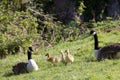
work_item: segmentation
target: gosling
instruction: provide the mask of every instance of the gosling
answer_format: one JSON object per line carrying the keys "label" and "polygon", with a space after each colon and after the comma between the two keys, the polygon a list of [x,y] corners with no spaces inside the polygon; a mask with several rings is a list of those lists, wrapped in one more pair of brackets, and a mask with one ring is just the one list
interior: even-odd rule
{"label": "gosling", "polygon": [[73,63],[74,62],[74,58],[72,54],[71,56],[69,49],[67,49],[66,51],[65,49],[66,55],[65,59],[66,61],[66,66],[67,64],[68,63]]}
{"label": "gosling", "polygon": [[54,66],[56,66],[56,62],[57,63],[61,61],[61,58],[56,56],[50,56],[50,54],[48,53],[44,56],[47,56],[47,61],[51,62],[53,65]]}
{"label": "gosling", "polygon": [[63,50],[60,50],[61,56],[62,54],[61,61],[63,64],[66,64],[66,58],[65,54]]}

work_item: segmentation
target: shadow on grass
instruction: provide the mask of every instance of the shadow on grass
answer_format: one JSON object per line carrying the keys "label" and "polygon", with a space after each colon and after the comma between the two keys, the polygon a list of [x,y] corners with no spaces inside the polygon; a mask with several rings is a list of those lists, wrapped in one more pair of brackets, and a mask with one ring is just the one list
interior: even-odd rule
{"label": "shadow on grass", "polygon": [[14,73],[10,72],[6,73],[2,76],[5,77],[9,77],[15,75]]}
{"label": "shadow on grass", "polygon": [[8,72],[4,74],[3,73],[3,77],[7,77],[16,76],[22,74],[28,74],[26,73],[15,74],[12,72]]}
{"label": "shadow on grass", "polygon": [[99,62],[96,60],[86,60],[86,62]]}
{"label": "shadow on grass", "polygon": [[95,59],[85,59],[85,62],[99,62]]}
{"label": "shadow on grass", "polygon": [[28,74],[26,73],[22,73],[16,74],[10,71],[5,73],[4,72],[3,77],[7,77],[16,76],[22,74]]}

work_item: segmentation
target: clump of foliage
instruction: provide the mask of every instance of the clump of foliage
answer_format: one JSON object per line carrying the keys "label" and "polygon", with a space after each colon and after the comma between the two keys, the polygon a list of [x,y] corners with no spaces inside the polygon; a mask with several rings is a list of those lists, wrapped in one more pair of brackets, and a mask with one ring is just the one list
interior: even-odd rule
{"label": "clump of foliage", "polygon": [[96,23],[99,29],[101,29],[105,30],[106,28],[106,30],[112,28],[119,27],[120,25],[120,20],[118,20],[120,19],[116,20],[111,19],[113,18],[107,17],[107,19],[103,21],[100,21]]}
{"label": "clump of foliage", "polygon": [[45,7],[49,4],[47,3],[51,3],[51,5],[53,1],[52,0],[50,1],[43,1],[45,0],[41,1],[37,0],[38,1],[34,2],[36,5],[33,4],[34,7],[29,7],[28,10],[29,11],[36,17],[37,17],[37,21],[39,25],[38,25],[37,29],[39,37],[38,36],[39,41],[37,42],[41,45],[39,47],[49,46],[53,46],[53,45],[58,43],[62,41],[71,41],[77,39],[78,39],[80,33],[79,29],[75,27],[76,23],[75,21],[71,21],[70,23],[65,25],[66,24],[62,24],[64,23],[60,21],[55,17],[56,13],[55,15],[53,14],[48,13],[44,10],[47,10],[48,7]]}
{"label": "clump of foliage", "polygon": [[51,46],[58,43],[62,41],[62,42],[65,41],[71,41],[75,40],[79,38],[80,30],[74,26],[75,24],[75,22],[73,21],[70,23],[66,25],[64,25],[60,22],[58,21],[54,21],[54,19],[51,15],[51,18],[49,14],[49,18],[44,19],[42,23],[44,25],[40,25],[37,27],[39,27],[38,31],[41,36],[42,40],[43,40],[44,46]]}
{"label": "clump of foliage", "polygon": [[0,8],[0,38],[1,36],[0,43],[0,56],[3,57],[7,54],[14,54],[18,52],[19,52],[20,48],[24,49],[22,50],[25,51],[25,48],[31,44],[32,40],[36,34],[37,33],[36,26],[37,28],[36,18],[32,16],[29,12],[24,12],[12,11],[11,8],[12,7],[10,7],[6,9],[6,5],[1,5]]}
{"label": "clump of foliage", "polygon": [[[62,41],[72,41],[76,39],[78,39],[79,36],[79,29],[75,27],[75,22],[74,21],[71,21],[72,22],[66,25],[62,24],[60,21],[56,21],[55,17],[52,15],[51,14],[47,14],[44,12],[44,10],[43,10],[43,5],[42,5],[43,3],[42,2],[39,2],[39,4],[36,4],[36,7],[33,7],[31,6],[31,7],[28,7],[28,9],[26,9],[26,12],[24,12],[18,9],[20,9],[20,7],[17,7],[17,5],[15,5],[15,3],[19,3],[19,2],[15,2],[15,1],[8,1],[8,2],[3,2],[3,3],[1,3],[2,5],[0,6],[0,25],[1,27],[0,27],[0,30],[1,32],[0,32],[0,36],[3,37],[0,39],[0,42],[1,42],[0,45],[1,47],[0,47],[0,55],[1,57],[4,57],[5,55],[7,55],[7,54],[15,54],[18,53],[22,49],[22,52],[25,53],[26,48],[31,44],[34,45],[35,48],[38,48],[38,47],[44,47],[44,46],[52,46],[52,45],[56,44]],[[12,6],[12,2],[14,3],[14,5]],[[16,9],[14,9],[15,7],[16,6]],[[10,3],[9,5],[8,3]],[[19,11],[21,11],[20,13]],[[20,4],[19,5],[20,6]],[[14,8],[13,7],[14,6]]]}

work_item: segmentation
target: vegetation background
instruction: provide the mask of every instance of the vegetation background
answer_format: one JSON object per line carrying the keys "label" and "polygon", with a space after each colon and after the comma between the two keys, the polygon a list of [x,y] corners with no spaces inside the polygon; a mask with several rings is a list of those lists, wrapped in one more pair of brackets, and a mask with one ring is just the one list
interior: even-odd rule
{"label": "vegetation background", "polygon": [[[1,64],[0,70],[0,79],[3,80],[17,80],[15,79],[24,80],[61,80],[119,80],[120,76],[120,72],[119,69],[120,63],[119,59],[113,60],[106,60],[101,62],[97,62],[93,54],[93,38],[89,36],[89,31],[94,28],[98,33],[100,43],[101,47],[110,43],[120,42],[119,33],[120,35],[120,21],[119,17],[120,13],[120,0],[100,0],[102,1],[96,0],[1,0],[0,3],[0,66]],[[27,47],[32,45],[35,51],[33,57],[39,66],[39,71],[26,74],[14,75],[11,70],[13,65],[18,62],[23,61],[27,61],[26,53]],[[44,55],[48,52],[53,55],[57,55],[61,57],[59,51],[61,50],[70,49],[71,54],[73,54],[75,58],[75,62],[66,66],[58,62],[58,66],[54,67],[49,63],[46,60]]]}

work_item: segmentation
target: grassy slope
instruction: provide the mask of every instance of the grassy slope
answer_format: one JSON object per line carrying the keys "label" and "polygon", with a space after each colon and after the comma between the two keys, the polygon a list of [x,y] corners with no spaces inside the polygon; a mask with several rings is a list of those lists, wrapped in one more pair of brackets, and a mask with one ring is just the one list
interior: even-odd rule
{"label": "grassy slope", "polygon": [[[33,55],[33,57],[39,66],[39,70],[38,71],[24,74],[17,75],[13,75],[11,70],[12,64],[13,66],[16,62],[23,61],[27,61],[27,57],[26,55],[22,55],[18,56],[19,55],[14,56],[10,56],[5,59],[1,60],[0,61],[0,80],[37,80],[119,80],[120,78],[120,59],[114,60],[107,60],[99,62],[97,62],[95,56],[94,58],[93,49],[93,37],[91,36],[89,36],[81,40],[80,38],[79,40],[72,42],[67,42],[59,44],[51,48],[47,48],[43,50],[40,51],[38,55]],[[66,49],[69,48],[71,53],[73,54],[75,58],[75,62],[73,64],[69,64],[66,66],[61,63],[57,63],[59,64],[55,67],[53,67],[50,63],[45,60],[45,53],[49,52],[53,55],[56,55],[61,56],[59,52],[62,48],[64,50]],[[116,42],[120,42],[120,32],[118,31],[113,31],[110,33],[102,33],[98,32],[99,34],[98,33],[100,44],[100,46],[103,46],[107,44]]]}

